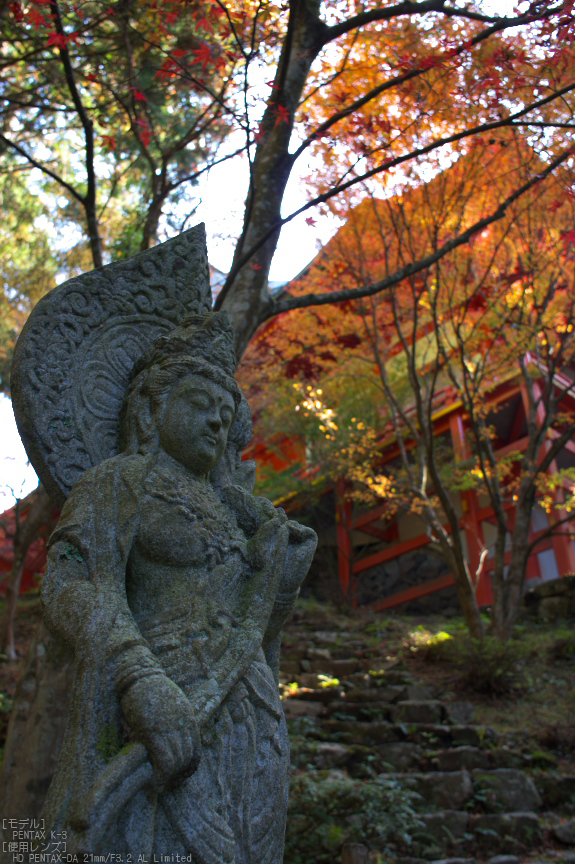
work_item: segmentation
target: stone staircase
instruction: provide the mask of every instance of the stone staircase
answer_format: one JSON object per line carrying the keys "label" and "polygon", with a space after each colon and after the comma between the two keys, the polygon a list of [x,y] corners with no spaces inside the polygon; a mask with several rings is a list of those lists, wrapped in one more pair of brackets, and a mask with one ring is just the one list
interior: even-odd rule
{"label": "stone staircase", "polygon": [[444,703],[432,687],[419,685],[402,665],[371,645],[359,630],[336,631],[327,619],[297,610],[284,631],[281,671],[284,708],[292,736],[292,765],[295,770],[316,770],[362,782],[383,776],[414,794],[419,822],[409,843],[397,842],[392,857],[377,858],[376,852],[357,857],[357,861],[392,861],[402,864],[489,861],[493,864],[516,864],[520,861],[575,863],[575,776],[561,776],[540,769],[542,754],[535,758],[521,748],[517,736],[505,739],[475,722],[474,706],[466,702]]}

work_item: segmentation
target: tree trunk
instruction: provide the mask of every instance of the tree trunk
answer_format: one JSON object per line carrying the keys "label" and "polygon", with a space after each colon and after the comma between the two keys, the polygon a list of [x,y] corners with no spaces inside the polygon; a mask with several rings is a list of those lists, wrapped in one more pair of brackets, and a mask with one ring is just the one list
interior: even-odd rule
{"label": "tree trunk", "polygon": [[[509,564],[506,573],[503,569],[503,559],[501,562],[502,577],[494,583],[494,598],[491,630],[494,636],[503,641],[508,641],[511,637],[514,624],[520,607],[525,579],[529,549],[529,538],[532,508],[534,504],[533,496],[520,494],[515,513],[515,522],[512,534],[511,555]],[[502,560],[505,552],[504,542],[501,556]]]}
{"label": "tree trunk", "polygon": [[442,553],[450,568],[454,579],[457,596],[471,637],[477,639],[482,639],[485,634],[485,627],[476,601],[475,592],[470,577],[468,567],[461,551],[450,547],[449,551],[443,548]]}
{"label": "tree trunk", "polygon": [[[261,142],[257,148],[251,174],[250,188],[246,204],[243,231],[235,252],[229,282],[224,286],[222,307],[229,311],[236,330],[236,350],[238,358],[242,356],[252,336],[262,320],[261,315],[269,301],[268,286],[269,267],[277,246],[280,232],[279,228],[236,273],[242,259],[280,218],[284,192],[293,164],[289,149],[294,117],[311,66],[321,46],[321,33],[326,27],[319,19],[319,0],[292,0],[288,30],[277,69],[272,97],[265,112],[260,128]],[[227,293],[233,283],[233,292]]]}

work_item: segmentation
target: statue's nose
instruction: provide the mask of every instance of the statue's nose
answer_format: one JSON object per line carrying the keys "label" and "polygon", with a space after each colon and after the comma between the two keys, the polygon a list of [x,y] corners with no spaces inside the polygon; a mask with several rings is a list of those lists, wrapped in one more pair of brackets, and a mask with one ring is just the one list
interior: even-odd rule
{"label": "statue's nose", "polygon": [[208,419],[208,424],[212,430],[217,431],[221,428],[222,424],[221,419],[218,412],[213,412],[208,416],[207,421]]}

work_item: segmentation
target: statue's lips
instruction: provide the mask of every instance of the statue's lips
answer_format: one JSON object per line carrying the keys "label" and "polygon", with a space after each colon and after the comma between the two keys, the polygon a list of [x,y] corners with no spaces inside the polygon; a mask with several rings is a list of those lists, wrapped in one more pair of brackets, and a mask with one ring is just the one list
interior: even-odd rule
{"label": "statue's lips", "polygon": [[218,441],[219,440],[215,437],[207,434],[205,434],[201,436],[204,440],[215,446],[217,445]]}

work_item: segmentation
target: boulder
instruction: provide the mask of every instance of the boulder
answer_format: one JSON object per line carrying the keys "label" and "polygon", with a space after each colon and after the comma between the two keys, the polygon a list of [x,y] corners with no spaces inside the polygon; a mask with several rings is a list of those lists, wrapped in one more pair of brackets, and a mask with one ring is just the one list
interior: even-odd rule
{"label": "boulder", "polygon": [[299,661],[295,660],[282,660],[281,665],[280,673],[285,676],[290,680],[292,680],[300,674],[300,665]]}
{"label": "boulder", "polygon": [[327,648],[319,648],[311,647],[307,649],[306,655],[309,660],[316,661],[331,660],[332,656],[330,650]]}
{"label": "boulder", "polygon": [[553,621],[559,618],[566,618],[570,616],[572,612],[572,600],[570,596],[566,594],[559,596],[547,597],[539,601],[537,613],[539,618],[544,621]]}
{"label": "boulder", "polygon": [[425,827],[413,833],[415,837],[422,833],[444,844],[463,839],[468,829],[469,821],[469,814],[458,810],[445,810],[436,813],[424,814],[420,817]]}
{"label": "boulder", "polygon": [[516,812],[500,814],[483,814],[470,816],[470,829],[476,836],[476,840],[484,847],[503,852],[510,848],[514,850],[519,846],[531,849],[540,836],[540,828],[537,814],[530,812]]}
{"label": "boulder", "polygon": [[374,746],[378,744],[399,741],[403,740],[404,736],[399,728],[393,724],[385,722],[371,722],[328,720],[323,722],[323,730],[327,737],[337,735],[338,740],[343,743],[356,744],[365,744],[369,746]]}
{"label": "boulder", "polygon": [[407,687],[398,685],[396,686],[355,688],[348,693],[347,698],[349,702],[380,702],[393,703],[407,698]]}
{"label": "boulder", "polygon": [[316,766],[321,769],[340,768],[347,766],[353,755],[351,750],[344,745],[333,742],[319,742],[314,749],[313,761]]}
{"label": "boulder", "polygon": [[320,702],[305,701],[292,698],[284,699],[282,703],[286,717],[289,718],[298,716],[317,717],[324,713],[325,709],[324,705]]}
{"label": "boulder", "polygon": [[548,807],[564,806],[566,805],[571,806],[575,805],[575,776],[570,775],[564,776],[550,773],[537,775],[535,780],[538,790],[543,796]]}
{"label": "boulder", "polygon": [[530,811],[539,809],[543,803],[540,795],[533,781],[522,772],[515,769],[497,769],[489,772],[478,770],[473,770],[473,777],[476,790],[482,794],[486,808],[493,812],[503,809],[510,811]]}
{"label": "boulder", "polygon": [[430,864],[476,864],[476,858],[465,858],[455,857],[451,858],[437,859],[428,863]]}
{"label": "boulder", "polygon": [[435,807],[447,810],[460,810],[473,797],[474,789],[470,774],[466,771],[456,771],[454,772],[436,772],[412,775],[415,779],[415,790],[430,804]]}
{"label": "boulder", "polygon": [[462,746],[440,752],[436,755],[432,761],[434,765],[440,771],[445,771],[450,772],[465,769],[469,770],[476,769],[485,769],[490,767],[490,760],[488,752],[475,747],[467,746]]}
{"label": "boulder", "polygon": [[355,659],[343,659],[339,660],[333,659],[316,659],[311,664],[311,671],[323,674],[331,675],[339,679],[352,674],[358,670],[359,665],[359,661]]}
{"label": "boulder", "polygon": [[496,769],[503,768],[512,768],[519,769],[529,764],[529,759],[521,753],[504,748],[496,748],[491,750],[487,751],[492,768]]}
{"label": "boulder", "polygon": [[423,757],[423,750],[419,745],[407,742],[392,742],[378,745],[376,749],[378,753],[385,762],[391,764],[397,771],[406,771],[419,766],[420,761]]}
{"label": "boulder", "polygon": [[489,859],[488,864],[520,864],[519,857],[512,855],[495,855]]}
{"label": "boulder", "polygon": [[411,701],[428,701],[436,699],[436,688],[432,686],[422,685],[415,685],[413,684],[406,687],[407,693],[404,699]]}
{"label": "boulder", "polygon": [[571,820],[553,828],[551,834],[552,832],[553,837],[561,843],[567,845],[575,845],[575,820]]}
{"label": "boulder", "polygon": [[405,731],[403,737],[407,737],[412,741],[428,748],[448,747],[452,742],[452,736],[450,727],[438,724],[414,724],[407,727],[399,723],[398,728]]}
{"label": "boulder", "polygon": [[455,702],[443,705],[447,722],[457,725],[466,725],[474,723],[476,718],[474,706],[468,702]]}
{"label": "boulder", "polygon": [[390,708],[386,703],[380,702],[374,702],[368,703],[364,702],[354,703],[346,699],[342,700],[332,701],[328,710],[328,715],[331,716],[337,713],[346,717],[351,717],[360,721],[375,721],[388,720],[390,716]]}
{"label": "boulder", "polygon": [[392,716],[395,722],[406,723],[416,723],[433,724],[440,723],[442,719],[442,704],[437,700],[422,701],[410,700],[405,700],[397,703],[392,709]]}
{"label": "boulder", "polygon": [[485,737],[485,728],[473,725],[456,725],[451,727],[451,735],[454,746],[464,746],[464,745],[477,747],[481,746]]}

